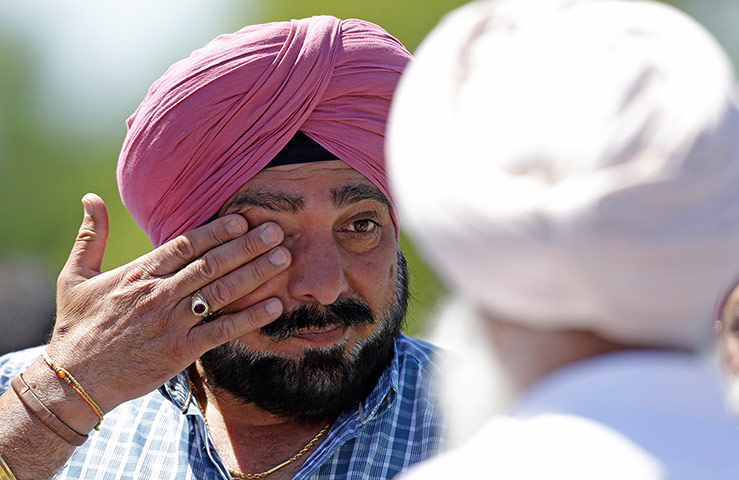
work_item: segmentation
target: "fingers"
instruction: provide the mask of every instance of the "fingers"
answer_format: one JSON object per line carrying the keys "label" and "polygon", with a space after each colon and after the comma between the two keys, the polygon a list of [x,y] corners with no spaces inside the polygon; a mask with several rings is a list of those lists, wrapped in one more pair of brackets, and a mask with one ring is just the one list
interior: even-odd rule
{"label": "fingers", "polygon": [[192,328],[189,334],[191,343],[197,346],[196,351],[205,352],[219,345],[244,335],[277,319],[283,311],[283,305],[278,299],[273,298],[258,303],[253,306],[235,313],[221,315],[216,320],[206,323],[201,323]]}
{"label": "fingers", "polygon": [[151,274],[155,276],[164,276],[177,271],[194,261],[211,249],[240,236],[247,232],[248,226],[246,219],[239,215],[228,215],[177,237],[152,251],[141,259],[143,263],[148,265]]}
{"label": "fingers", "polygon": [[202,290],[213,310],[217,310],[252,291],[265,282],[287,268],[291,260],[290,252],[286,248],[277,246],[283,239],[283,232],[276,223],[268,222],[253,229],[245,235],[213,249],[175,274],[168,281],[175,284],[174,291],[177,296],[188,296],[198,289]]}
{"label": "fingers", "polygon": [[103,258],[109,230],[107,210],[104,202],[97,194],[89,193],[82,198],[84,210],[84,217],[70,255],[59,279],[69,276],[73,279],[89,279],[100,273]]}
{"label": "fingers", "polygon": [[285,247],[278,247],[248,263],[219,279],[207,285],[200,290],[207,300],[213,311],[219,310],[254,291],[260,286],[287,268],[291,260],[290,252]]}

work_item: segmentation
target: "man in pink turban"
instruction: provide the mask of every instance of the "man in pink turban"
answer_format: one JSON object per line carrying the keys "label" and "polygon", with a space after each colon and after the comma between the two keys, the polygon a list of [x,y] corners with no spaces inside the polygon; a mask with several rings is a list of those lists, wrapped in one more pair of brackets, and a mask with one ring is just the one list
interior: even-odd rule
{"label": "man in pink turban", "polygon": [[[431,346],[400,334],[408,297],[406,265],[398,246],[398,226],[385,175],[384,133],[391,97],[410,55],[398,41],[372,23],[323,17],[252,26],[216,39],[171,67],[152,87],[130,120],[117,171],[122,201],[156,248],[152,253],[112,272],[98,273],[108,227],[103,202],[94,194],[83,198],[86,215],[73,253],[60,278],[57,326],[49,346],[0,357],[0,413],[14,421],[0,428],[0,470],[14,471],[19,478],[271,478],[388,478],[435,453],[439,446],[439,427],[431,382]],[[45,451],[44,461],[31,461],[41,448]]]}

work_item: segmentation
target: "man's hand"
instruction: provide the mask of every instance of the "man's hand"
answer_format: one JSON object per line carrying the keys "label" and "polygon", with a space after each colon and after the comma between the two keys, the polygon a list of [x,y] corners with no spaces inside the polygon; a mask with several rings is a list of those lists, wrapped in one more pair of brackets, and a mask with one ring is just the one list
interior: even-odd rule
{"label": "man's hand", "polygon": [[[179,237],[130,263],[107,273],[100,272],[108,231],[108,219],[104,202],[97,195],[89,194],[83,198],[85,216],[69,258],[58,279],[56,326],[47,352],[56,364],[70,371],[105,413],[124,402],[151,392],[193,362],[207,350],[273,321],[282,313],[283,307],[278,298],[267,299],[239,311],[226,314],[206,323],[191,311],[191,296],[200,289],[214,312],[246,295],[286,268],[292,260],[289,251],[280,245],[284,234],[278,225],[268,222],[249,231],[246,220],[238,215],[228,215]],[[52,431],[10,389],[0,396],[0,453],[19,480],[50,478],[72,454],[74,447]],[[78,432],[87,433],[97,423],[98,417],[79,395],[57,378],[43,360],[38,359],[24,372],[24,378],[47,408]]]}
{"label": "man's hand", "polygon": [[48,352],[57,364],[69,370],[106,412],[123,402],[152,391],[190,364],[206,351],[275,320],[282,312],[283,306],[277,298],[267,299],[238,312],[221,315],[216,320],[205,323],[191,311],[191,296],[200,289],[214,312],[250,292],[286,268],[291,258],[288,250],[277,246],[284,237],[279,225],[269,222],[249,231],[246,220],[241,215],[229,215],[174,239],[135,261],[106,273],[100,272],[108,231],[108,220],[105,205],[100,197],[89,193],[83,199],[85,216],[70,256],[58,279],[57,290],[57,319]]}

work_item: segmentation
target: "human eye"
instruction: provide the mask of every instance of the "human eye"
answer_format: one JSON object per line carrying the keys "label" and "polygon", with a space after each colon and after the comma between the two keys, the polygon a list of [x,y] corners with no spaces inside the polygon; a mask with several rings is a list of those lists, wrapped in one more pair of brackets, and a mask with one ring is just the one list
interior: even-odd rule
{"label": "human eye", "polygon": [[386,217],[380,212],[373,209],[369,209],[355,213],[340,224],[342,225],[337,231],[337,238],[345,249],[354,253],[364,253],[369,251],[376,247],[383,237],[385,229],[385,225]]}
{"label": "human eye", "polygon": [[378,224],[376,221],[369,219],[358,219],[360,220],[355,220],[348,224],[346,228],[347,231],[356,233],[365,234],[371,234],[375,232],[378,228]]}

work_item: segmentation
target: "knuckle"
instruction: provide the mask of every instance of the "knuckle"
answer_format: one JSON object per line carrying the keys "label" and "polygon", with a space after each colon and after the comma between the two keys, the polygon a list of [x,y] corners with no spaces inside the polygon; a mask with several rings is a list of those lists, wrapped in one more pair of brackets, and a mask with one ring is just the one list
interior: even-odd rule
{"label": "knuckle", "polygon": [[171,245],[172,250],[174,254],[183,260],[189,260],[195,256],[195,249],[191,239],[184,235],[182,235],[172,240]]}
{"label": "knuckle", "polygon": [[76,238],[78,242],[88,242],[94,239],[95,233],[88,225],[84,224],[79,228]]}
{"label": "knuckle", "polygon": [[233,285],[230,282],[224,281],[216,282],[210,285],[210,290],[206,296],[209,301],[215,305],[224,306],[231,302],[234,297],[235,293]]}
{"label": "knuckle", "polygon": [[261,254],[267,248],[261,240],[258,240],[258,236],[256,236],[256,231],[251,235],[246,235],[242,237],[243,239],[239,244],[239,253],[241,257],[249,260],[254,258]]}
{"label": "knuckle", "polygon": [[212,324],[212,328],[209,333],[209,339],[213,345],[218,345],[229,340],[235,333],[235,327],[233,323],[224,319],[220,319]]}
{"label": "knuckle", "polygon": [[221,224],[218,222],[207,226],[207,232],[206,230],[207,239],[210,245],[217,245],[222,243],[227,239],[224,235],[224,228],[215,228]]}
{"label": "knuckle", "polygon": [[157,282],[150,280],[141,280],[133,284],[128,283],[120,285],[109,291],[105,296],[107,302],[124,310],[128,315],[137,317],[139,322],[145,319],[155,319],[161,322],[164,317],[162,314],[165,297]]}
{"label": "knuckle", "polygon": [[147,278],[147,268],[128,267],[130,268],[124,268],[121,273],[121,285],[137,285],[143,281]]}
{"label": "knuckle", "polygon": [[193,263],[197,276],[202,279],[206,281],[210,281],[216,278],[218,269],[217,262],[213,257],[205,256],[197,260]]}
{"label": "knuckle", "polygon": [[160,264],[152,258],[148,257],[140,259],[137,265],[140,269],[142,277],[150,277],[157,276],[157,271]]}
{"label": "knuckle", "polygon": [[267,261],[258,261],[251,264],[251,268],[253,279],[258,282],[262,282],[266,280],[272,276],[276,272],[276,268],[272,264]]}
{"label": "knuckle", "polygon": [[117,304],[122,305],[129,305],[132,311],[138,312],[142,315],[154,311],[158,309],[160,302],[160,296],[155,285],[151,282],[140,282],[134,287],[130,286],[121,289],[112,293],[112,297]]}
{"label": "knuckle", "polygon": [[253,306],[245,311],[242,318],[244,325],[247,325],[249,329],[253,329],[259,327],[266,319],[267,315],[264,309],[257,306]]}
{"label": "knuckle", "polygon": [[[134,300],[134,311],[141,312],[141,316],[147,316],[154,312],[158,311],[159,303],[154,295],[149,291],[144,292],[139,292]],[[165,316],[156,318],[160,324],[166,323]]]}

